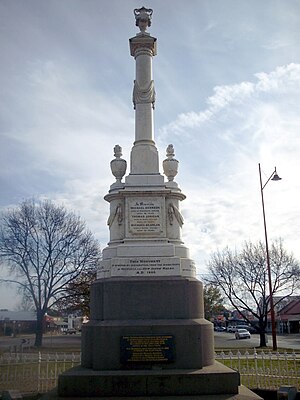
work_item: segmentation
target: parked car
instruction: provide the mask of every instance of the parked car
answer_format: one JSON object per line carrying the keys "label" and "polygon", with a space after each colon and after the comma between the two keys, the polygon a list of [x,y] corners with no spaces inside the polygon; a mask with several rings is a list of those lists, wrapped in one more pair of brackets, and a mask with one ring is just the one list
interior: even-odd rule
{"label": "parked car", "polygon": [[234,329],[236,328],[230,325],[227,327],[227,332],[235,332],[236,329]]}
{"label": "parked car", "polygon": [[237,329],[237,331],[235,333],[235,338],[238,339],[245,339],[249,338],[250,340],[251,336],[250,332],[246,329]]}
{"label": "parked car", "polygon": [[245,329],[249,331],[248,327],[249,329],[249,326],[245,324],[240,324],[242,325],[238,325],[236,326],[236,330],[239,329]]}
{"label": "parked car", "polygon": [[239,329],[247,329],[248,331],[248,325],[244,324],[240,324],[242,325],[231,326],[231,325],[227,327],[227,332],[229,332],[233,333],[237,331]]}
{"label": "parked car", "polygon": [[67,328],[69,329],[66,329],[63,333],[67,335],[68,334],[76,334],[77,330],[76,332],[76,329],[72,328]]}
{"label": "parked car", "polygon": [[214,329],[215,331],[220,332],[226,331],[226,328],[222,326],[215,326]]}
{"label": "parked car", "polygon": [[254,333],[259,333],[259,329],[258,331],[254,326],[248,326],[244,329],[247,329],[251,334]]}
{"label": "parked car", "polygon": [[245,324],[241,325],[237,325],[236,328],[237,329],[244,329],[248,330],[251,334],[254,333],[258,333],[258,330],[253,327],[254,326],[248,325],[244,325]]}

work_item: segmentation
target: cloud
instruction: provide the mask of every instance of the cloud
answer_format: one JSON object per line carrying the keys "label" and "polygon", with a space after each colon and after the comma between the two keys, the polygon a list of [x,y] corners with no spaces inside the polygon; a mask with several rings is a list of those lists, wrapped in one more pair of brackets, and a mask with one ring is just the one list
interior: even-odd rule
{"label": "cloud", "polygon": [[279,50],[290,46],[290,42],[281,38],[277,38],[279,39],[272,39],[263,44],[262,47],[268,50]]}
{"label": "cloud", "polygon": [[298,213],[298,195],[300,188],[298,177],[300,144],[299,134],[300,128],[300,119],[298,111],[300,80],[300,64],[288,64],[268,73],[263,72],[255,74],[252,81],[215,87],[213,95],[207,99],[207,108],[198,112],[194,111],[180,115],[172,122],[160,130],[160,143],[164,141],[173,142],[178,157],[180,161],[179,181],[182,168],[184,177],[182,188],[187,195],[187,199],[181,206],[186,221],[183,232],[184,238],[198,264],[200,270],[205,269],[205,262],[211,253],[218,248],[239,246],[246,240],[263,240],[263,235],[258,173],[258,163],[262,162],[263,174],[263,181],[266,181],[276,165],[284,180],[267,188],[265,193],[267,210],[270,217],[268,222],[270,238],[283,237],[287,248],[300,256],[297,241],[299,230],[291,221]]}
{"label": "cloud", "polygon": [[181,132],[186,128],[194,128],[199,127],[204,124],[215,118],[218,113],[225,110],[229,110],[233,107],[241,106],[250,101],[260,101],[259,96],[266,93],[271,94],[281,95],[288,92],[290,95],[298,92],[300,84],[300,64],[292,64],[278,67],[273,71],[269,73],[262,72],[255,74],[258,82],[242,82],[238,84],[218,86],[214,88],[214,95],[207,99],[208,108],[199,112],[193,111],[179,115],[175,121],[162,128],[162,132],[171,131]]}
{"label": "cloud", "polygon": [[222,86],[218,86],[214,88],[215,94],[209,98],[207,102],[211,111],[213,115],[219,111],[233,103],[237,104],[238,103],[242,103],[244,99],[248,98],[252,94],[254,89],[254,85],[249,82],[241,82],[243,83],[232,85]]}
{"label": "cloud", "polygon": [[[99,93],[90,86],[90,82],[84,74],[73,66],[48,60],[44,62],[33,62],[27,72],[27,79],[23,81],[23,85],[7,102],[1,112],[7,128],[3,127],[2,132],[2,144],[6,143],[6,159],[2,159],[2,178],[8,180],[12,177],[28,175],[28,196],[32,195],[30,184],[34,175],[38,181],[38,176],[44,173],[44,179],[40,176],[40,192],[45,193],[47,189],[51,191],[50,176],[55,177],[59,181],[65,181],[66,191],[68,180],[80,178],[98,179],[104,167],[105,171],[104,177],[109,183],[109,162],[113,157],[113,146],[117,143],[129,148],[132,140],[131,135],[134,123],[133,118],[133,112],[128,105],[117,99],[108,100],[104,93]],[[8,160],[17,159],[18,163],[9,164]],[[14,113],[5,111],[14,109]]]}

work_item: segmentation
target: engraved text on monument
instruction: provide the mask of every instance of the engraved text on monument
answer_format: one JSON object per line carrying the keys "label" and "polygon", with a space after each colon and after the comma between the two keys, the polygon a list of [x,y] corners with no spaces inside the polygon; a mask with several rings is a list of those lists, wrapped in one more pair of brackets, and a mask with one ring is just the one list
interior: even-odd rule
{"label": "engraved text on monument", "polygon": [[157,197],[153,198],[142,197],[138,198],[130,199],[128,201],[128,223],[129,233],[132,235],[144,235],[149,236],[156,235],[160,235],[163,233],[162,212],[162,199]]}

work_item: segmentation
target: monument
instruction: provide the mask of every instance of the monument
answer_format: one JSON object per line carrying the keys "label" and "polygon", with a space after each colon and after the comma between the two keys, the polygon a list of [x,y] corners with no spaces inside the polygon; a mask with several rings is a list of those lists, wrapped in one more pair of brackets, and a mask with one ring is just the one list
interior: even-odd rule
{"label": "monument", "polygon": [[[135,138],[130,157],[130,173],[125,177],[127,164],[122,157],[122,149],[118,144],[114,148],[114,158],[111,162],[111,170],[115,180],[104,199],[111,205],[108,220],[110,236],[109,244],[103,251],[103,257],[96,279],[91,288],[90,320],[82,329],[82,365],[67,371],[59,376],[58,395],[64,397],[85,397],[158,396],[195,396],[208,399],[210,395],[225,395],[226,399],[239,397],[239,374],[214,361],[213,325],[204,319],[203,294],[203,284],[195,278],[196,268],[181,238],[183,218],[180,212],[180,202],[186,198],[173,178],[177,176],[178,166],[172,143],[167,146],[163,169],[166,179],[159,171],[159,159],[153,132],[153,113],[155,102],[155,91],[152,76],[152,60],[157,52],[157,40],[148,33],[153,11],[144,7],[133,10],[139,32],[129,40],[131,56],[135,58],[136,74],[133,90],[133,103],[135,111]],[[249,392],[253,398],[260,398]]]}

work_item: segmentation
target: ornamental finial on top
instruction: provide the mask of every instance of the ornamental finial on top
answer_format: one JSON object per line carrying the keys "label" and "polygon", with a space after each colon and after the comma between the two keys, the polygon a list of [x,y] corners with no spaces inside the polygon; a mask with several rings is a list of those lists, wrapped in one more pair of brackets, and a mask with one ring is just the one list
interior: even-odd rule
{"label": "ornamental finial on top", "polygon": [[134,13],[136,21],[136,26],[138,26],[141,32],[141,33],[145,33],[146,29],[151,26],[151,20],[153,12],[153,10],[152,9],[148,9],[144,7],[143,7],[139,9],[134,9]]}

